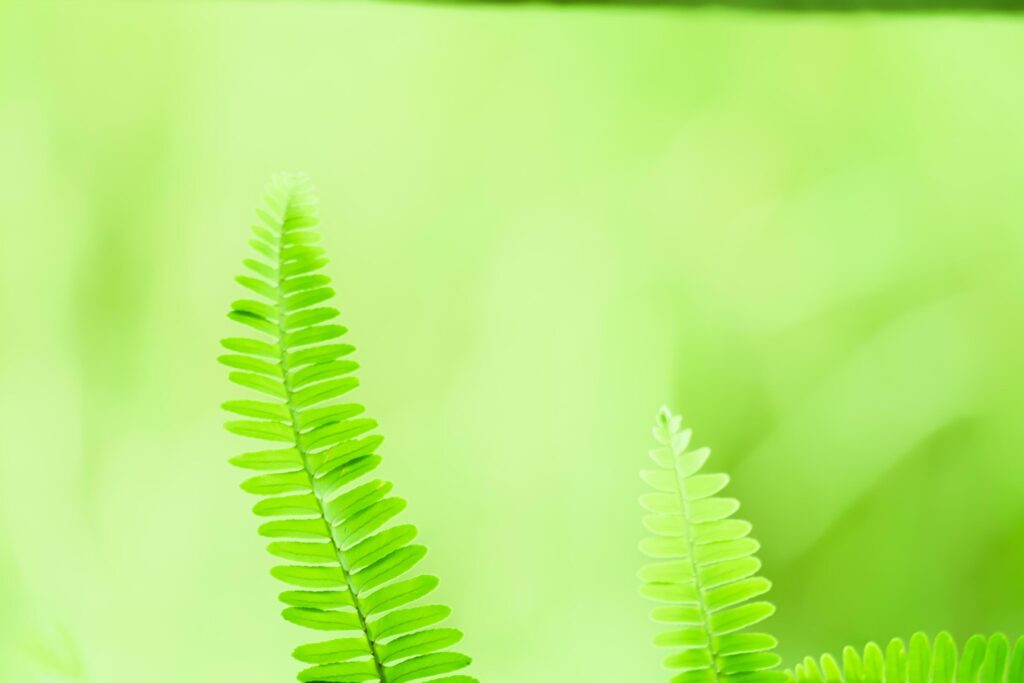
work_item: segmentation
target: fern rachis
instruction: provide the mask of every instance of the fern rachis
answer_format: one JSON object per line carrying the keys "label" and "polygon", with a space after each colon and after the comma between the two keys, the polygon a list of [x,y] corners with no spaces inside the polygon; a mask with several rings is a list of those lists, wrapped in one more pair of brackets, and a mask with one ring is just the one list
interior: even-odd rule
{"label": "fern rachis", "polygon": [[227,402],[224,408],[247,419],[226,422],[227,429],[239,435],[282,444],[282,448],[250,452],[232,459],[234,465],[261,472],[243,483],[243,489],[261,497],[253,512],[269,519],[258,531],[270,540],[269,553],[288,562],[271,570],[275,577],[292,587],[280,594],[284,619],[313,630],[355,634],[299,647],[293,656],[311,666],[300,673],[299,680],[335,683],[370,681],[401,683],[425,679],[435,683],[477,683],[473,677],[454,673],[471,663],[469,657],[447,649],[462,638],[457,629],[436,627],[451,612],[446,606],[415,604],[437,586],[435,576],[407,576],[427,551],[414,543],[415,526],[390,523],[405,507],[404,499],[390,496],[391,483],[368,477],[380,462],[375,422],[363,416],[363,406],[338,401],[358,384],[353,374],[358,365],[348,358],[354,347],[336,341],[348,331],[334,321],[340,313],[328,304],[334,294],[327,276],[319,272],[327,262],[316,228],[319,222],[313,189],[303,176],[281,175],[268,187],[250,243],[256,254],[243,262],[251,273],[236,280],[258,297],[234,301],[229,317],[255,330],[260,336],[227,338],[221,344],[231,352],[219,359],[232,369],[230,380],[263,396]]}

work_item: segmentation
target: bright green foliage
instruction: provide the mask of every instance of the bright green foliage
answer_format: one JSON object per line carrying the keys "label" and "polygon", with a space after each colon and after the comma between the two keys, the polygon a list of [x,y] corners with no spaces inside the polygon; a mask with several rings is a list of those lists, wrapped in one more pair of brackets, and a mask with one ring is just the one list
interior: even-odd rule
{"label": "bright green foliage", "polygon": [[960,653],[950,633],[942,632],[932,641],[923,633],[914,634],[907,648],[900,639],[893,639],[885,649],[871,642],[861,652],[846,646],[841,663],[829,654],[815,660],[809,657],[791,671],[778,671],[779,657],[772,652],[777,643],[773,636],[745,631],[774,612],[772,603],[752,600],[769,592],[771,583],[756,575],[761,563],[753,556],[760,546],[748,536],[751,524],[730,518],[740,505],[734,500],[715,496],[729,483],[726,475],[701,472],[710,452],[707,448],[688,450],[692,430],[681,430],[681,419],[662,407],[653,431],[659,446],[649,453],[659,469],[642,471],[642,478],[656,491],[640,497],[642,505],[651,513],[643,521],[653,536],[642,541],[641,551],[658,561],[641,569],[642,594],[664,604],[653,611],[654,620],[671,625],[655,639],[656,644],[676,649],[665,662],[668,667],[681,670],[671,683],[920,683],[1024,683],[1024,636],[1012,647],[1004,634],[970,637]]}
{"label": "bright green foliage", "polygon": [[681,419],[662,407],[653,430],[658,446],[649,453],[658,468],[642,472],[643,479],[656,491],[642,496],[641,503],[650,513],[643,521],[653,536],[642,541],[641,551],[658,561],[647,565],[639,572],[643,595],[663,604],[653,610],[653,618],[670,626],[656,638],[656,644],[674,649],[665,666],[681,671],[670,680],[674,683],[774,683],[785,678],[777,668],[781,659],[773,652],[777,641],[769,635],[748,631],[750,627],[774,613],[772,603],[753,600],[770,590],[770,581],[756,575],[761,565],[755,554],[760,545],[749,537],[751,524],[731,517],[740,505],[736,500],[716,496],[729,483],[726,475],[701,472],[710,452],[707,448],[687,450],[692,431],[681,429]]}
{"label": "bright green foliage", "polygon": [[370,476],[381,460],[376,452],[382,439],[372,433],[377,423],[363,416],[363,406],[338,400],[357,386],[351,346],[338,341],[347,330],[336,322],[339,312],[328,305],[334,294],[328,277],[320,272],[328,260],[318,243],[318,211],[312,187],[302,175],[280,175],[269,185],[250,244],[255,254],[243,262],[250,273],[236,279],[254,295],[234,302],[228,316],[256,333],[221,341],[229,353],[218,360],[233,369],[229,378],[259,397],[227,402],[224,407],[242,418],[225,423],[230,432],[274,443],[272,448],[245,453],[231,460],[234,465],[259,472],[241,485],[244,490],[260,497],[254,514],[267,519],[258,532],[269,539],[268,552],[285,561],[271,573],[292,588],[280,594],[285,620],[335,637],[298,648],[293,656],[311,666],[299,674],[299,680],[338,683],[370,681],[401,683],[425,679],[435,683],[477,683],[473,677],[449,674],[469,665],[469,657],[446,649],[462,639],[459,630],[437,627],[451,612],[446,606],[417,603],[437,586],[436,577],[410,574],[427,550],[413,542],[418,530],[412,525],[391,522],[405,508],[405,500],[389,495],[392,484]]}
{"label": "bright green foliage", "polygon": [[950,633],[942,632],[932,642],[924,633],[917,633],[910,640],[908,649],[900,639],[893,639],[884,650],[875,643],[869,643],[861,653],[851,647],[844,648],[841,664],[830,655],[824,655],[818,661],[808,657],[792,671],[787,672],[790,681],[796,683],[1024,683],[1024,636],[1012,647],[1004,634],[996,634],[988,638],[976,635],[967,640],[961,653]]}

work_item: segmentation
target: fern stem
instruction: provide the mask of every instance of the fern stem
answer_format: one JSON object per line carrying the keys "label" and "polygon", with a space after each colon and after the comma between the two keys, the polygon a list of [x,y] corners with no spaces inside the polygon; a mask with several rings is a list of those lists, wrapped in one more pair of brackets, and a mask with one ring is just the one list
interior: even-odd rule
{"label": "fern stem", "polygon": [[[283,343],[286,333],[283,324],[285,313],[283,306],[283,293],[278,285],[276,305],[278,315],[277,327],[278,335],[278,345],[281,350],[279,356],[283,377],[287,405],[295,446],[301,457],[304,470],[309,480],[309,484],[317,503],[320,518],[323,522],[351,598],[360,627],[367,642],[380,683],[387,683],[384,666],[369,628],[341,548],[337,545],[326,511],[325,501],[315,484],[315,473],[309,463],[309,454],[303,446],[298,425],[298,413],[293,404],[293,389],[290,376],[290,369]],[[283,263],[283,239],[278,248],[278,264]],[[287,215],[287,205],[282,215]]]}
{"label": "fern stem", "polygon": [[[711,661],[710,667],[715,683],[719,683],[720,679],[718,667],[711,639],[712,629],[709,613],[705,600],[703,583],[700,574],[695,551],[695,540],[687,496],[685,492],[686,477],[682,473],[677,460],[673,467],[677,483],[682,514],[686,522],[684,526],[687,548],[688,560],[693,573],[695,590],[698,597],[698,606],[701,616],[703,628],[709,639],[706,648]],[[670,447],[674,451],[670,437]]]}

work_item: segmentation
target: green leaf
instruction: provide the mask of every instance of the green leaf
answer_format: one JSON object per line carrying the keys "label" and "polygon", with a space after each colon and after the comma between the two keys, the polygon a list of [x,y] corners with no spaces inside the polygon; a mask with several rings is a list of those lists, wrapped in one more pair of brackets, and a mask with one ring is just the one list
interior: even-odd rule
{"label": "green leaf", "polygon": [[331,471],[337,467],[374,453],[382,442],[382,438],[378,434],[358,439],[354,439],[339,445],[332,449],[317,472],[318,477]]}
{"label": "green leaf", "polygon": [[243,286],[260,295],[271,300],[276,300],[277,296],[277,290],[272,286],[261,279],[243,275],[236,277],[236,281]]}
{"label": "green leaf", "polygon": [[378,619],[370,624],[370,632],[375,640],[382,640],[420,630],[437,623],[448,617],[451,612],[450,608],[438,604],[418,607],[395,610]]}
{"label": "green leaf", "polygon": [[268,552],[277,557],[287,560],[311,564],[337,563],[338,559],[337,551],[331,542],[323,542],[279,541],[268,544]]}
{"label": "green leaf", "polygon": [[380,614],[407,604],[427,595],[437,587],[438,583],[437,577],[426,575],[422,575],[414,578],[394,583],[379,589],[361,600],[367,615]]}
{"label": "green leaf", "polygon": [[330,683],[360,683],[364,681],[379,680],[373,661],[366,662],[349,662],[325,664],[310,668],[299,673],[299,680],[305,682]]}
{"label": "green leaf", "polygon": [[319,383],[294,392],[291,397],[291,404],[297,409],[306,408],[340,396],[354,389],[358,384],[358,380],[354,377],[344,377]]}
{"label": "green leaf", "polygon": [[701,625],[697,625],[669,631],[664,631],[655,636],[654,643],[660,647],[691,648],[694,647],[707,648],[710,642],[707,630]]}
{"label": "green leaf", "polygon": [[442,652],[418,656],[388,667],[387,674],[388,683],[404,683],[458,670],[464,668],[470,664],[472,660],[468,657],[459,653],[447,652]]}
{"label": "green leaf", "polygon": [[[297,292],[323,287],[330,283],[330,279],[327,275],[321,274],[315,274],[304,276],[291,278],[281,284],[281,291],[286,294],[291,294]],[[334,295],[333,290],[327,294],[325,300],[329,299]]]}
{"label": "green leaf", "polygon": [[334,535],[344,547],[350,546],[371,534],[406,508],[406,502],[400,498],[394,497],[384,499],[370,505],[349,517],[335,526]]}
{"label": "green leaf", "polygon": [[[230,412],[245,416],[270,420],[285,421],[290,420],[290,414],[286,406],[280,404],[250,400],[238,400],[222,403],[222,408]],[[288,441],[292,441],[294,435],[290,434]]]}
{"label": "green leaf", "polygon": [[353,419],[325,424],[302,434],[300,438],[301,445],[307,452],[318,451],[326,448],[330,448],[359,436],[376,428],[377,424],[375,420],[369,419]]}
{"label": "green leaf", "polygon": [[369,646],[364,638],[342,638],[298,647],[292,654],[299,661],[313,664],[334,662],[338,663],[365,656],[370,654]]}
{"label": "green leaf", "polygon": [[883,683],[885,671],[885,662],[884,655],[880,647],[877,643],[871,642],[865,647],[863,661],[864,661],[865,683]]}
{"label": "green leaf", "polygon": [[[310,244],[289,244],[284,247],[281,256],[282,262],[309,262],[318,260],[324,257],[326,252],[322,247]],[[311,223],[301,224],[302,218],[298,217],[293,219],[289,219],[289,225],[303,225],[305,228],[313,224]]]}
{"label": "green leaf", "polygon": [[271,245],[262,240],[256,239],[250,240],[249,244],[259,253],[264,256],[269,260],[273,261],[276,260],[276,249]]}
{"label": "green leaf", "polygon": [[834,658],[830,655],[824,655],[821,659],[822,669],[826,683],[842,683],[842,674],[838,664]]}
{"label": "green leaf", "polygon": [[316,567],[293,565],[282,565],[272,568],[271,573],[274,577],[290,585],[302,588],[347,588],[347,580],[340,567]]}
{"label": "green leaf", "polygon": [[365,410],[363,406],[356,404],[334,404],[315,408],[308,409],[297,415],[296,423],[300,430],[307,431],[323,425],[341,421],[360,414]]}
{"label": "green leaf", "polygon": [[230,319],[249,326],[258,331],[271,336],[275,335],[278,331],[277,325],[263,317],[247,311],[232,310],[228,315]]}
{"label": "green leaf", "polygon": [[313,272],[320,269],[328,263],[328,259],[324,258],[304,258],[282,263],[280,270],[282,277],[287,278]]}
{"label": "green leaf", "polygon": [[775,609],[773,604],[763,601],[740,605],[710,614],[710,625],[714,634],[726,634],[746,628],[766,619],[774,613]]}
{"label": "green leaf", "polygon": [[[308,244],[315,243],[320,241],[320,236],[315,230],[290,230],[283,238],[282,243],[286,245]],[[306,277],[327,277],[325,276],[303,276]]]}
{"label": "green leaf", "polygon": [[382,459],[376,455],[359,458],[339,466],[329,469],[322,476],[318,476],[316,483],[317,489],[326,495],[335,492],[340,488],[356,480],[375,469]]}
{"label": "green leaf", "polygon": [[242,299],[232,302],[231,307],[233,311],[261,318],[276,325],[280,317],[279,311],[275,307],[265,303],[249,299]]}
{"label": "green leaf", "polygon": [[281,351],[277,344],[259,340],[233,337],[221,340],[221,344],[225,349],[241,353],[270,358],[276,361],[280,359],[281,355]]}
{"label": "green leaf", "polygon": [[304,328],[291,332],[286,333],[284,337],[284,345],[289,348],[293,348],[322,342],[338,338],[344,335],[348,331],[345,327],[338,325],[331,325],[318,325]]}
{"label": "green leaf", "polygon": [[889,643],[886,649],[885,658],[886,662],[885,669],[885,677],[887,681],[901,681],[905,680],[906,668],[906,663],[905,650],[903,642],[897,639],[893,639]]}
{"label": "green leaf", "polygon": [[305,471],[287,472],[257,475],[243,482],[241,488],[246,492],[259,495],[273,495],[303,491],[309,491],[310,487],[309,478]]}
{"label": "green leaf", "polygon": [[283,378],[283,373],[279,364],[259,358],[248,355],[240,354],[226,354],[218,357],[218,361],[222,364],[233,368],[264,375],[279,379]]}
{"label": "green leaf", "polygon": [[233,465],[250,470],[294,470],[303,466],[301,454],[294,448],[276,450],[268,450],[245,453],[235,457],[230,460]]}
{"label": "green leaf", "polygon": [[399,549],[350,577],[350,584],[358,595],[373,589],[384,583],[404,574],[419,562],[426,555],[426,548],[421,545],[410,545]]}
{"label": "green leaf", "polygon": [[984,637],[978,635],[974,635],[966,641],[957,673],[957,683],[975,683],[984,661],[986,649],[986,643]]}
{"label": "green leaf", "polygon": [[1001,683],[1006,666],[1009,653],[1009,643],[1005,635],[997,633],[990,637],[980,673],[979,683]]}
{"label": "green leaf", "polygon": [[459,642],[462,637],[462,632],[451,628],[442,628],[424,630],[399,637],[377,647],[383,662],[388,663],[401,659],[444,649]]}
{"label": "green leaf", "polygon": [[754,575],[761,567],[760,561],[753,557],[743,557],[707,565],[698,566],[698,578],[703,588],[708,589],[734,582]]}
{"label": "green leaf", "polygon": [[353,488],[328,502],[326,510],[328,519],[344,520],[379,500],[383,499],[393,488],[391,483],[377,479]]}
{"label": "green leaf", "polygon": [[341,314],[336,308],[330,307],[317,307],[319,308],[306,309],[286,315],[283,322],[284,327],[288,331],[292,331],[334,319]]}
{"label": "green leaf", "polygon": [[695,525],[693,532],[693,543],[700,545],[728,541],[734,541],[745,537],[751,532],[751,525],[743,520],[727,519]]}
{"label": "green leaf", "polygon": [[381,559],[401,547],[411,542],[417,535],[417,530],[413,525],[405,524],[386,529],[362,541],[343,552],[347,566],[353,571],[357,571]]}
{"label": "green leaf", "polygon": [[720,654],[738,654],[743,653],[769,651],[777,647],[778,642],[773,636],[759,633],[737,632],[714,637],[715,644]]}
{"label": "green leaf", "polygon": [[935,639],[932,663],[932,683],[952,683],[955,672],[957,657],[956,645],[951,635],[947,632],[942,632]]}
{"label": "green leaf", "polygon": [[321,363],[331,361],[348,355],[354,351],[354,347],[346,344],[326,344],[314,347],[306,348],[295,351],[288,351],[285,355],[289,367],[296,368],[315,363]]}
{"label": "green leaf", "polygon": [[296,607],[289,607],[282,611],[282,616],[287,620],[295,624],[316,630],[333,631],[350,631],[363,629],[357,613],[353,610],[346,611],[334,610],[324,610]]}
{"label": "green leaf", "polygon": [[757,552],[760,548],[759,543],[753,539],[747,538],[735,539],[737,540],[699,544],[695,546],[695,559],[700,564],[709,564],[747,557]]}
{"label": "green leaf", "polygon": [[719,668],[720,672],[727,675],[749,676],[753,673],[759,674],[764,672],[763,670],[776,668],[781,664],[781,657],[773,652],[757,652],[755,653],[742,653],[722,658]]}
{"label": "green leaf", "polygon": [[930,673],[931,655],[931,649],[929,639],[922,633],[917,633],[911,638],[908,656],[908,675],[909,683],[928,683],[928,678]]}
{"label": "green leaf", "polygon": [[282,382],[278,380],[258,374],[243,372],[234,372],[229,374],[229,380],[241,386],[261,392],[276,398],[287,399],[287,394],[285,388]]}
{"label": "green leaf", "polygon": [[[282,309],[287,312],[293,312],[301,310],[329,300],[336,294],[332,288],[324,286],[314,289],[306,289],[285,297],[282,303]],[[295,282],[301,279],[296,277]]]}
{"label": "green leaf", "polygon": [[254,513],[259,516],[270,517],[305,515],[320,515],[320,504],[316,497],[310,493],[300,495],[278,496],[259,501],[253,508]]}
{"label": "green leaf", "polygon": [[243,264],[250,270],[268,281],[272,283],[277,282],[279,278],[278,270],[256,259],[244,259]]}
{"label": "green leaf", "polygon": [[1007,677],[1007,682],[1024,681],[1024,636],[1020,636],[1016,642],[1010,657],[1008,668]]}
{"label": "green leaf", "polygon": [[277,422],[241,420],[225,422],[225,426],[227,430],[238,435],[272,441],[294,443],[294,433],[291,427]]}
{"label": "green leaf", "polygon": [[843,670],[846,683],[864,683],[864,670],[863,663],[858,652],[853,648],[848,646],[843,649]]}
{"label": "green leaf", "polygon": [[752,577],[705,591],[705,600],[708,608],[714,611],[746,602],[769,591],[772,583],[763,577]]}
{"label": "green leaf", "polygon": [[291,386],[296,389],[301,388],[310,384],[328,379],[336,378],[353,372],[358,369],[358,364],[352,361],[333,361],[306,366],[294,373],[291,378]]}
{"label": "green leaf", "polygon": [[265,523],[259,527],[258,533],[263,536],[271,538],[316,539],[330,540],[330,535],[325,524],[322,519],[283,519]]}
{"label": "green leaf", "polygon": [[345,607],[354,607],[355,604],[350,593],[346,590],[342,591],[322,590],[309,591],[301,590],[289,590],[281,593],[278,598],[287,605],[315,609],[333,609]]}

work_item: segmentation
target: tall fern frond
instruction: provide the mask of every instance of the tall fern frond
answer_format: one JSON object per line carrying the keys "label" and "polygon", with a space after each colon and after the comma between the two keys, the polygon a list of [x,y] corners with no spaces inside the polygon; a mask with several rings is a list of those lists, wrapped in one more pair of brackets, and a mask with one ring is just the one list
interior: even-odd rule
{"label": "tall fern frond", "polygon": [[383,438],[373,433],[377,422],[364,416],[363,406],[339,400],[357,386],[351,346],[339,341],[347,329],[336,322],[340,312],[328,304],[334,295],[328,276],[321,272],[328,260],[318,243],[318,211],[313,189],[304,175],[277,175],[268,188],[252,232],[252,257],[243,261],[248,273],[236,278],[253,296],[235,301],[228,316],[254,333],[221,340],[228,353],[218,359],[232,369],[230,380],[252,392],[253,396],[224,404],[225,409],[243,418],[225,423],[232,433],[276,444],[273,448],[251,451],[232,459],[234,465],[259,472],[241,485],[244,490],[260,497],[253,512],[266,520],[258,532],[269,539],[268,552],[286,562],[272,569],[272,574],[291,588],[280,594],[285,620],[336,637],[296,648],[294,657],[311,666],[299,673],[299,681],[407,683],[428,678],[433,683],[477,683],[470,675],[448,675],[469,665],[470,658],[447,649],[463,637],[459,630],[437,626],[450,614],[447,606],[420,603],[439,583],[434,576],[411,574],[427,549],[414,543],[416,527],[391,522],[406,506],[404,499],[389,495],[393,485],[371,476],[381,459],[376,452]]}
{"label": "tall fern frond", "polygon": [[786,675],[777,669],[781,659],[773,651],[778,642],[770,635],[748,631],[750,627],[770,616],[775,610],[770,602],[753,600],[770,590],[771,582],[757,575],[761,565],[755,554],[760,545],[749,537],[751,524],[731,517],[740,506],[736,500],[716,496],[729,483],[726,474],[701,473],[710,452],[707,448],[688,450],[692,430],[681,430],[681,419],[663,407],[659,412],[653,432],[659,446],[649,452],[658,468],[642,471],[642,477],[655,491],[641,496],[641,504],[650,514],[644,518],[645,527],[654,535],[641,542],[641,550],[655,561],[640,570],[641,594],[662,604],[651,613],[654,619],[670,626],[655,638],[655,644],[675,650],[664,662],[668,668],[680,671],[671,678],[672,683],[779,683]]}
{"label": "tall fern frond", "polygon": [[908,649],[899,638],[891,640],[884,650],[874,642],[866,645],[862,652],[850,647],[843,648],[842,663],[827,654],[816,660],[809,657],[787,673],[790,683],[1024,683],[1024,637],[1019,638],[1012,648],[1005,635],[997,633],[988,638],[977,634],[969,638],[960,653],[952,636],[943,631],[932,641],[924,633],[917,633],[911,638]]}

